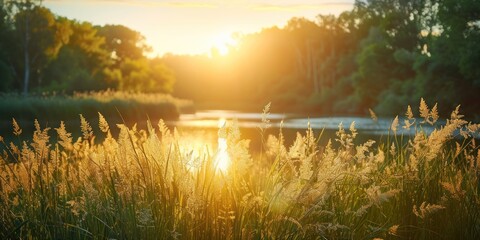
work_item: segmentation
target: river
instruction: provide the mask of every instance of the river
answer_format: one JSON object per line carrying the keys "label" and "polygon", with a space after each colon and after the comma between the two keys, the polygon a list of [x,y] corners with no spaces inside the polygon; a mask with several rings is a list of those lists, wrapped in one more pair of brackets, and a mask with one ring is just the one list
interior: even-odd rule
{"label": "river", "polygon": [[[342,123],[344,128],[348,128],[352,122],[355,122],[355,127],[359,132],[370,135],[387,135],[394,118],[380,118],[375,121],[368,117],[355,117],[341,116],[343,117],[334,116],[310,117],[305,115],[295,114],[284,114],[272,113],[268,115],[272,128],[280,128],[280,124],[285,129],[289,129],[300,130],[307,129],[308,125],[315,130],[338,130],[339,125]],[[211,110],[207,111],[200,111],[194,114],[182,114],[178,121],[169,122],[173,125],[182,128],[214,128],[218,127],[218,122],[223,119],[230,120],[234,119],[238,120],[239,127],[243,129],[254,128],[259,128],[262,118],[262,113],[249,113],[232,111],[218,110]],[[415,133],[414,127],[407,130],[399,126],[397,134],[412,135]],[[430,133],[434,128],[430,126],[423,126],[423,130]],[[404,119],[400,118],[399,121],[401,125]]]}
{"label": "river", "polygon": [[[265,133],[265,135],[270,134],[278,135],[281,127],[287,145],[291,144],[296,137],[297,132],[304,134],[309,125],[310,125],[317,137],[322,133],[319,143],[324,145],[330,139],[334,139],[340,123],[342,123],[345,129],[348,129],[351,123],[355,121],[355,127],[359,133],[355,142],[358,144],[371,139],[378,140],[391,134],[390,128],[393,118],[379,118],[376,122],[369,117],[339,116],[311,116],[289,113],[282,114],[272,113],[268,115],[271,126]],[[262,114],[258,113],[220,110],[209,110],[207,111],[198,111],[194,114],[182,114],[178,120],[166,122],[169,127],[176,127],[180,133],[187,135],[191,133],[198,136],[207,138],[215,139],[219,128],[219,122],[237,120],[243,138],[251,140],[250,148],[253,150],[259,149],[261,145],[261,136],[259,128],[262,121]],[[17,138],[12,135],[12,127],[11,122],[6,122],[0,125],[0,136],[4,137],[7,143],[12,140],[18,142],[21,140],[31,141],[31,137],[33,132],[33,122],[21,122],[20,124],[23,129],[23,133],[21,137]],[[68,131],[72,132],[74,139],[79,138],[81,134],[78,121],[70,121],[66,123]],[[100,132],[96,126],[98,119],[90,120],[94,132],[97,137],[95,142],[100,142],[104,134]],[[399,126],[397,135],[411,136],[416,132],[413,128],[406,130]],[[118,131],[114,122],[109,122],[113,135],[117,137]],[[58,123],[40,123],[42,128],[47,126],[53,128],[58,127]],[[422,124],[422,130],[428,133],[434,129],[430,125]],[[49,131],[53,141],[57,140],[54,128]],[[139,123],[139,128],[144,128],[146,123]],[[399,118],[401,126],[404,120]],[[127,125],[131,127],[133,123]]]}
{"label": "river", "polygon": [[[370,139],[378,140],[387,136],[393,134],[390,129],[393,118],[380,118],[375,121],[369,117],[339,116],[309,116],[297,114],[284,114],[272,113],[268,115],[271,126],[266,134],[278,134],[281,127],[286,140],[287,146],[295,139],[297,131],[304,134],[309,125],[319,137],[321,132],[320,144],[324,144],[330,139],[335,138],[335,133],[338,129],[341,123],[345,129],[348,129],[352,122],[355,122],[355,128],[359,132],[356,143],[361,143]],[[260,132],[259,127],[262,121],[262,113],[256,113],[219,110],[209,110],[207,111],[199,111],[194,114],[182,114],[178,121],[168,122],[168,125],[177,127],[182,132],[200,130],[218,131],[219,126],[219,122],[237,120],[240,129],[243,137],[252,140],[250,147],[255,150],[260,144]],[[407,130],[402,128],[404,119],[400,117],[397,135],[412,136],[416,133],[413,127]],[[429,134],[434,128],[429,125],[423,124],[421,129]]]}

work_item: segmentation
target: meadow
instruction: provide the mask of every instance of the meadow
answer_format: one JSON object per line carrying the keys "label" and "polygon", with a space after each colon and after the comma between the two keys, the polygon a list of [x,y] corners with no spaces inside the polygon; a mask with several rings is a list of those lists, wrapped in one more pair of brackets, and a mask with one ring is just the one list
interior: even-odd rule
{"label": "meadow", "polygon": [[[422,126],[433,125],[439,118],[436,105],[430,109],[422,98],[415,117],[409,105],[405,114],[405,122],[394,119],[387,135],[377,142],[372,140],[360,142],[354,122],[349,127],[340,125],[335,137],[323,144],[322,134],[315,134],[307,124],[304,132],[299,132],[293,144],[286,145],[281,128],[275,136],[265,134],[269,126],[269,104],[263,110],[263,118],[258,130],[261,140],[260,152],[251,152],[248,139],[243,139],[235,119],[220,124],[218,135],[184,133],[166,126],[163,120],[156,122],[148,121],[145,129],[109,124],[101,113],[96,113],[98,122],[89,122],[85,117],[80,117],[82,137],[74,140],[62,121],[57,128],[42,128],[38,121],[34,122],[35,130],[31,139],[23,141],[22,127],[13,119],[13,137],[11,142],[1,138],[2,149],[0,163],[0,239],[480,239],[480,150],[476,144],[480,125],[465,120],[457,106],[444,125],[429,133],[422,131]],[[413,128],[417,131],[413,137],[396,134],[400,128]],[[101,131],[103,142],[94,142],[93,128]],[[118,136],[111,133],[113,128],[119,128]]]}

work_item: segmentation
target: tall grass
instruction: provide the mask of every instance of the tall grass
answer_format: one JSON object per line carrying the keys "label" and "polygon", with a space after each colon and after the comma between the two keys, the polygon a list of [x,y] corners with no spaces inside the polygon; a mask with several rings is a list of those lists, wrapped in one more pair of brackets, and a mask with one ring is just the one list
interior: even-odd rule
{"label": "tall grass", "polygon": [[12,94],[5,94],[0,96],[0,121],[11,120],[13,117],[20,121],[31,121],[37,119],[43,122],[54,122],[59,119],[66,121],[77,119],[79,114],[83,114],[87,119],[95,119],[99,111],[106,115],[111,117],[113,121],[121,120],[122,117],[130,122],[142,121],[148,117],[151,119],[162,119],[166,120],[177,119],[180,113],[192,111],[193,105],[190,101],[177,99],[169,95],[161,94],[152,94],[132,93],[109,91],[102,92],[78,93],[72,96],[62,95],[39,95],[23,96]]}
{"label": "tall grass", "polygon": [[[389,135],[381,142],[368,141],[363,143],[356,143],[357,132],[353,122],[347,130],[341,124],[335,138],[322,147],[318,143],[320,138],[309,128],[303,133],[298,133],[293,145],[287,147],[281,130],[278,135],[266,137],[264,151],[259,157],[249,154],[249,141],[242,138],[235,121],[229,122],[219,130],[219,145],[210,143],[206,135],[201,136],[204,143],[195,144],[188,134],[168,129],[161,120],[155,127],[149,123],[146,129],[129,128],[119,124],[119,137],[112,137],[110,126],[101,114],[98,126],[106,139],[100,144],[94,144],[92,130],[97,127],[82,119],[83,137],[76,140],[66,131],[63,123],[56,129],[42,129],[36,120],[32,141],[5,143],[0,168],[0,239],[33,239],[375,239],[478,239],[480,235],[480,151],[472,136],[477,135],[480,125],[466,122],[456,109],[444,126],[428,134],[421,131],[422,124],[434,124],[438,117],[435,108],[431,109],[422,101],[420,112],[422,118],[413,119],[410,108],[403,124],[393,120]],[[399,127],[415,127],[418,133],[411,138],[396,135]],[[17,136],[23,133],[14,120],[12,133]],[[228,168],[218,168],[223,157],[230,161]],[[227,145],[226,149],[220,147],[220,138]],[[52,131],[56,132],[55,140],[49,138]]]}

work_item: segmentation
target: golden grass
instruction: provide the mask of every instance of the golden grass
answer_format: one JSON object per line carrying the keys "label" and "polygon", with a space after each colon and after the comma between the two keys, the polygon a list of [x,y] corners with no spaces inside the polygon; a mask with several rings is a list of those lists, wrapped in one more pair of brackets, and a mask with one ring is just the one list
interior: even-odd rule
{"label": "golden grass", "polygon": [[[320,138],[309,127],[304,134],[298,133],[292,146],[286,146],[281,129],[278,135],[263,136],[263,152],[252,157],[249,151],[249,141],[242,138],[235,121],[229,122],[219,130],[219,137],[227,145],[219,148],[215,142],[218,137],[202,134],[200,143],[196,144],[190,135],[171,130],[161,121],[154,127],[149,123],[146,129],[128,128],[124,125],[115,126],[120,129],[119,136],[114,138],[110,133],[111,126],[100,113],[98,128],[105,134],[103,143],[94,144],[92,130],[95,126],[82,119],[83,137],[74,141],[61,122],[52,141],[49,134],[53,129],[42,129],[36,120],[33,139],[29,141],[6,142],[0,138],[4,146],[0,161],[0,239],[31,239],[402,239],[406,238],[427,239],[478,239],[480,235],[480,151],[472,136],[477,135],[480,125],[466,122],[456,109],[444,126],[429,134],[421,132],[421,124],[433,124],[438,118],[435,107],[430,111],[422,99],[420,111],[425,123],[415,123],[409,106],[405,125],[418,128],[416,135],[410,139],[397,134],[398,117],[392,125],[391,134],[378,143],[372,140],[357,144],[354,124],[347,130],[340,126],[335,138],[323,147],[318,144]],[[217,159],[228,154],[229,168],[219,168]],[[19,125],[14,121],[14,136],[23,134]],[[268,118],[264,117],[263,129],[268,127]],[[268,116],[268,105],[263,114]]]}

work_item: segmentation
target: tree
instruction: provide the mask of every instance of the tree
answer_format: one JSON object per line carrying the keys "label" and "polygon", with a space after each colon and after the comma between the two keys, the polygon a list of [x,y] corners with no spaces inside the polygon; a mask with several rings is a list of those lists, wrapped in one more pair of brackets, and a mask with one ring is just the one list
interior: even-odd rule
{"label": "tree", "polygon": [[36,77],[38,86],[42,85],[42,71],[52,59],[56,57],[62,45],[67,42],[70,34],[71,34],[64,22],[56,22],[53,14],[46,8],[40,6],[41,1],[26,0],[24,1],[9,1],[8,3],[15,9],[14,22],[14,29],[15,37],[21,45],[17,47],[23,54],[23,66],[17,67],[23,70],[23,94],[27,94],[29,90],[30,80],[32,75]]}
{"label": "tree", "polygon": [[99,90],[111,87],[105,80],[104,70],[109,64],[109,53],[104,48],[105,38],[98,35],[97,30],[93,25],[87,22],[79,22],[60,17],[56,21],[68,21],[72,33],[67,44],[61,48],[57,57],[47,67],[44,72],[45,78],[49,80],[45,85],[45,90],[65,91],[67,92],[80,91]]}
{"label": "tree", "polygon": [[145,37],[140,34],[140,33],[122,25],[106,25],[102,27],[98,27],[98,35],[105,37],[105,48],[110,54],[110,56],[115,66],[119,65],[127,59],[139,59],[145,57],[145,53],[152,49],[145,43]]}
{"label": "tree", "polygon": [[9,16],[7,10],[3,4],[4,3],[0,3],[0,92],[7,91],[12,87],[15,72],[13,71],[13,67],[9,58],[9,47],[12,43],[11,38],[12,28],[10,22]]}
{"label": "tree", "polygon": [[154,58],[149,61],[150,77],[154,83],[151,88],[144,89],[147,91],[167,93],[173,93],[174,84],[176,80],[175,76],[172,70],[169,68],[167,66],[161,58]]}
{"label": "tree", "polygon": [[352,73],[351,78],[354,87],[355,95],[350,97],[351,101],[348,105],[353,106],[354,112],[361,113],[366,109],[377,106],[385,96],[385,92],[414,78],[416,73],[413,69],[414,60],[409,60],[409,56],[415,56],[420,53],[426,41],[420,33],[424,28],[426,11],[427,6],[424,0],[407,1],[399,0],[368,0],[364,1],[356,1],[353,12],[357,19],[354,23],[359,46],[356,55],[357,70]]}
{"label": "tree", "polygon": [[[480,105],[480,98],[478,94],[480,90],[480,72],[478,65],[480,58],[480,2],[475,0],[462,0],[458,1],[446,0],[437,0],[436,5],[437,13],[436,32],[430,39],[428,46],[428,53],[431,57],[425,64],[425,71],[423,73],[423,80],[425,85],[430,87],[425,89],[428,95],[433,96],[444,96],[442,100],[442,104],[448,107],[455,104],[462,104],[462,107],[469,111],[476,113]],[[435,91],[434,85],[439,86],[439,91]],[[450,100],[455,98],[455,103]]]}
{"label": "tree", "polygon": [[107,67],[104,72],[106,80],[109,84],[109,85],[121,90],[125,90],[136,85],[132,82],[134,78],[137,79],[142,76],[146,77],[146,74],[142,73],[147,67],[147,62],[144,55],[144,51],[149,50],[145,43],[145,38],[138,32],[130,29],[122,25],[106,25],[97,28],[99,36],[103,37],[105,40],[104,48],[107,52],[109,62]]}
{"label": "tree", "polygon": [[144,55],[152,49],[145,43],[145,38],[138,32],[121,25],[106,25],[98,28],[99,35],[105,38],[105,48],[109,56],[110,63],[104,73],[109,82],[113,83],[118,90],[128,91],[159,92],[171,93],[175,79],[172,72],[158,59],[149,59]]}
{"label": "tree", "polygon": [[319,40],[319,26],[313,22],[303,18],[292,18],[288,23],[285,29],[291,36],[296,55],[296,67],[297,75],[305,81],[307,85],[312,86],[313,92],[318,92],[319,88],[319,77],[318,70],[319,52],[320,50],[318,45],[324,43]]}

